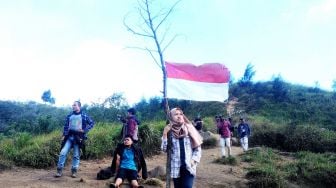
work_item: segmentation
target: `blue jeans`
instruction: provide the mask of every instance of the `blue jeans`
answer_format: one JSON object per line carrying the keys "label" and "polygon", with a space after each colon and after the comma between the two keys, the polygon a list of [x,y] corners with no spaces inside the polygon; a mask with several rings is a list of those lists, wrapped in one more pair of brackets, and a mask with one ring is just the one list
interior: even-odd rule
{"label": "blue jeans", "polygon": [[73,144],[75,138],[73,137],[75,136],[69,136],[69,137],[66,142],[60,153],[60,154],[57,166],[58,169],[63,169],[67,158],[67,155],[73,145],[73,151],[72,168],[70,169],[75,169],[77,170],[79,166],[80,160],[80,154],[79,145],[77,144]]}
{"label": "blue jeans", "polygon": [[191,174],[186,168],[187,167],[181,167],[180,170],[180,177],[178,178],[173,178],[174,186],[174,188],[191,188],[193,187],[194,175]]}

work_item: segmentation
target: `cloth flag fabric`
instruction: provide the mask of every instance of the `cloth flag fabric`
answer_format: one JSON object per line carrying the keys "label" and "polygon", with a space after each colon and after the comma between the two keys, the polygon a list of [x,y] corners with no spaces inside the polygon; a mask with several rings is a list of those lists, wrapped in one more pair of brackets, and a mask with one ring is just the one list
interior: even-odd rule
{"label": "cloth flag fabric", "polygon": [[228,99],[228,91],[229,87],[230,73],[228,69],[225,65],[218,63],[208,63],[197,66],[192,64],[186,63],[179,63],[165,62],[167,74],[167,97],[170,98],[199,101],[218,101],[223,102]]}

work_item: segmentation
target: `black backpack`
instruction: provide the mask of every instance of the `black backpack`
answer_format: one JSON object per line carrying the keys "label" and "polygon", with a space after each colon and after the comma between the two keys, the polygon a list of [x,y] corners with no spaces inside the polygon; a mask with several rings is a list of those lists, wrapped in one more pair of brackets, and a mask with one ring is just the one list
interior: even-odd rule
{"label": "black backpack", "polygon": [[111,167],[106,167],[108,168],[101,169],[97,174],[97,180],[105,180],[111,178],[113,175],[111,169]]}

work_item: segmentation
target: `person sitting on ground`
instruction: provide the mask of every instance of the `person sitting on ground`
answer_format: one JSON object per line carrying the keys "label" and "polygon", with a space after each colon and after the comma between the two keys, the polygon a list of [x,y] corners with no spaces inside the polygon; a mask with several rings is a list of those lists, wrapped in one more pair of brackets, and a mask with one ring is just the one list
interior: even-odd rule
{"label": "person sitting on ground", "polygon": [[141,149],[136,146],[133,144],[133,140],[131,135],[125,135],[124,142],[124,143],[121,148],[119,148],[117,152],[117,164],[116,162],[117,173],[115,183],[111,183],[110,186],[112,188],[119,188],[125,178],[127,178],[133,188],[139,188],[144,187],[139,185],[137,180],[138,178],[138,172],[142,171],[142,177],[143,179],[147,179],[147,167]]}

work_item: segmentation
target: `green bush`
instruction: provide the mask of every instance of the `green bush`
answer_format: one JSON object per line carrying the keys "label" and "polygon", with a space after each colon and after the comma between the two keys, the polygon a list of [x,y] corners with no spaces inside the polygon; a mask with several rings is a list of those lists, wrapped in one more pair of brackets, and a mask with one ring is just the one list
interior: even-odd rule
{"label": "green bush", "polygon": [[306,184],[308,184],[316,186],[331,187],[335,186],[336,182],[336,154],[332,153],[317,154],[309,152],[300,152],[296,154],[297,161],[290,165],[297,167],[294,170],[290,171],[289,175],[289,179],[294,179]]}
{"label": "green bush", "polygon": [[59,141],[59,137],[57,134],[53,133],[46,135],[41,135],[34,137],[27,133],[19,134],[16,138],[12,139],[7,139],[2,142],[0,146],[0,153],[2,157],[7,160],[13,161],[14,164],[18,166],[28,166],[38,168],[42,168],[49,167],[54,165],[57,158],[57,154],[59,151],[59,146],[57,149],[56,143],[52,142],[57,138]]}
{"label": "green bush", "polygon": [[321,152],[325,152],[329,151],[332,152],[336,152],[336,132],[323,129],[313,126],[308,126],[299,125],[295,126],[288,126],[284,127],[284,133],[285,139],[283,145],[284,149],[288,151],[304,151]]}
{"label": "green bush", "polygon": [[213,161],[216,163],[227,165],[231,165],[234,166],[238,164],[238,159],[232,156],[228,156],[230,157],[224,157],[226,158],[222,157],[218,158]]}
{"label": "green bush", "polygon": [[246,154],[242,156],[242,161],[249,162],[253,162],[253,166],[250,168],[248,168],[248,172],[246,176],[247,178],[251,179],[250,186],[251,187],[284,187],[284,178],[281,171],[278,168],[277,162],[281,159],[280,158],[277,154],[276,155],[272,149],[261,147],[263,148],[256,148],[252,149],[245,153]]}
{"label": "green bush", "polygon": [[120,139],[121,126],[117,126],[113,124],[107,124],[97,123],[95,127],[88,133],[88,140],[86,140],[86,157],[90,159],[99,159],[112,154],[113,149],[115,148]]}
{"label": "green bush", "polygon": [[159,153],[160,152],[161,140],[162,133],[158,131],[158,130],[154,128],[154,125],[150,124],[142,124],[139,128],[139,134],[141,147],[143,152],[145,156],[151,156]]}
{"label": "green bush", "polygon": [[0,172],[7,169],[11,169],[13,165],[11,161],[6,159],[0,158]]}
{"label": "green bush", "polygon": [[211,138],[204,140],[203,141],[202,148],[205,149],[215,148],[217,145],[217,139],[215,137],[211,137]]}
{"label": "green bush", "polygon": [[263,188],[274,187],[284,187],[284,180],[283,178],[277,170],[275,166],[271,164],[266,164],[258,166],[251,168],[249,168],[249,170],[246,176],[247,178],[251,179],[250,185],[249,187]]}

